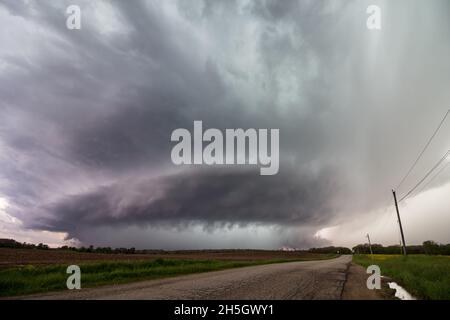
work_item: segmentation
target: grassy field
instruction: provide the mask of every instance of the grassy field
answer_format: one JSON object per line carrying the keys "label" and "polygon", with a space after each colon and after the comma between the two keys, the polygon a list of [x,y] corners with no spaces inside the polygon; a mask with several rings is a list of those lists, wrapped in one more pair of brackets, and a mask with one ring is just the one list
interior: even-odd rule
{"label": "grassy field", "polygon": [[353,260],[356,263],[366,267],[370,265],[379,265],[382,275],[389,277],[402,286],[409,292],[416,297],[424,299],[443,300],[450,300],[450,256],[410,255],[406,257],[398,255],[373,255],[373,259],[368,255],[354,255]]}
{"label": "grassy field", "polygon": [[[123,283],[141,280],[147,280],[193,273],[221,270],[225,269],[274,263],[289,262],[295,261],[290,259],[252,260],[242,261],[175,259],[158,259],[139,261],[108,261],[80,263],[81,273],[81,284],[82,288]],[[16,267],[0,270],[0,296],[11,296],[45,292],[63,290],[67,289],[66,282],[69,275],[66,273],[67,265],[53,265],[41,266],[25,265],[27,266]],[[317,254],[304,258],[295,260],[316,260],[332,258],[338,256],[331,254]]]}

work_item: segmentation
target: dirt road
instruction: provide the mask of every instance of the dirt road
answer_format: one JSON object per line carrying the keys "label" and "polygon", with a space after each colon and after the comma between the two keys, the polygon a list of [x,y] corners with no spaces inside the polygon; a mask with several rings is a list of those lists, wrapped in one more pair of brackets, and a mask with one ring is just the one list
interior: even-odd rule
{"label": "dirt road", "polygon": [[166,279],[146,281],[129,284],[88,289],[82,289],[78,291],[67,291],[55,294],[36,295],[30,298],[41,299],[220,299],[341,299],[348,266],[351,261],[351,256],[342,256],[335,259],[318,261],[296,262],[256,266],[176,277]]}

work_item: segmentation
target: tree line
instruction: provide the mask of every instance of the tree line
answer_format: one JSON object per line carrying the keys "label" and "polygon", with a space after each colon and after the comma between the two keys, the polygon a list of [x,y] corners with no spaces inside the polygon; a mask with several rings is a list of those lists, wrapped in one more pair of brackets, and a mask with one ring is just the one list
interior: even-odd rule
{"label": "tree line", "polygon": [[[52,250],[64,250],[88,253],[126,254],[148,254],[163,253],[168,251],[153,249],[140,250],[133,248],[122,248],[100,247],[89,246],[87,247],[62,246],[54,249],[50,249],[48,245],[41,243],[37,244],[23,243],[18,242],[12,239],[0,239],[0,247],[6,248],[29,249]],[[433,241],[429,240],[420,245],[413,245],[407,246],[407,254],[413,254],[444,255],[450,255],[450,244],[440,244]],[[312,248],[308,250],[296,250],[310,253],[331,254],[371,254],[369,244],[359,244],[351,249],[344,247],[336,247],[332,246],[319,248]],[[372,252],[375,254],[402,254],[402,247],[398,245],[384,246],[380,244],[372,244]],[[228,251],[242,251],[235,249],[229,249]],[[216,250],[202,250],[214,252]]]}
{"label": "tree line", "polygon": [[[36,245],[28,243],[21,243],[11,239],[0,239],[0,247],[6,248],[29,249],[54,250],[66,250],[87,253],[96,253],[119,254],[153,254],[157,253],[161,254],[168,251],[152,249],[140,250],[133,248],[122,248],[100,247],[89,246],[87,247],[62,246],[57,248],[49,248],[48,245],[40,243]],[[344,247],[340,247],[328,246],[330,247],[312,248],[308,250],[294,250],[298,252],[319,253],[324,254],[350,254],[352,253],[351,249]],[[226,250],[200,250],[206,252],[213,252],[218,251],[222,252],[226,251],[231,252],[241,252],[247,250],[237,249],[228,249]],[[195,252],[199,250],[176,250],[170,252],[183,252],[185,253],[190,251]],[[267,250],[255,250],[257,251],[265,251]],[[256,251],[254,250],[248,250],[251,251]]]}
{"label": "tree line", "polygon": [[56,248],[51,248],[47,245],[42,243],[36,244],[38,245],[23,242],[23,243],[18,242],[12,239],[0,239],[0,247],[6,248],[27,249],[55,250],[64,250],[80,252],[91,253],[99,253],[122,254],[149,253],[156,253],[164,251],[162,250],[137,250],[134,248],[120,248],[102,247],[98,247],[90,246],[86,247],[82,246],[82,247],[67,246],[67,245]]}
{"label": "tree line", "polygon": [[[440,255],[450,255],[450,244],[440,244],[431,240],[427,240],[421,245],[414,245],[406,246],[406,250],[408,254],[417,254]],[[384,246],[380,244],[371,244],[373,254],[402,254],[402,247],[399,245]],[[371,254],[369,244],[360,244],[352,248],[353,252],[357,254]]]}
{"label": "tree line", "polygon": [[307,251],[310,253],[317,253],[326,254],[330,253],[339,254],[352,254],[352,253],[351,249],[344,247],[338,247],[331,246],[327,247],[317,248],[312,248]]}

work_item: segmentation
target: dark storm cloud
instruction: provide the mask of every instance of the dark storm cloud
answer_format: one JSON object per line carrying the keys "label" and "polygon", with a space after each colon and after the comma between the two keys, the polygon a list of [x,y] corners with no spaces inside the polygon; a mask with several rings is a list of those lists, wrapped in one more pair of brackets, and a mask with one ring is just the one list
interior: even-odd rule
{"label": "dark storm cloud", "polygon": [[[15,14],[22,13],[24,17],[45,25],[58,34],[59,38],[54,45],[66,52],[54,52],[49,44],[45,54],[36,56],[36,64],[30,65],[27,60],[8,56],[4,61],[28,71],[24,74],[17,73],[1,91],[4,106],[13,105],[12,113],[24,108],[23,116],[35,118],[59,127],[62,135],[67,137],[70,145],[67,151],[70,158],[90,166],[115,169],[125,169],[144,162],[159,165],[166,160],[170,148],[168,138],[173,130],[180,127],[189,127],[195,119],[219,119],[231,125],[238,116],[229,110],[235,108],[232,104],[224,110],[224,88],[213,62],[199,65],[191,60],[189,51],[195,49],[186,47],[181,50],[177,48],[177,40],[166,35],[167,23],[155,12],[147,10],[142,2],[136,2],[132,7],[119,2],[114,2],[124,21],[132,30],[126,37],[114,37],[108,41],[102,40],[96,30],[87,26],[88,32],[71,33],[62,26],[61,13],[70,2],[62,2],[55,8],[47,2],[33,5],[41,14],[34,16],[30,10],[18,10],[17,5],[6,6]],[[16,136],[26,134],[10,130],[6,139],[19,139],[26,141],[36,137]],[[11,87],[24,89],[30,94],[20,95],[11,91]]]}
{"label": "dark storm cloud", "polygon": [[[259,176],[256,170],[231,171],[226,169],[206,169],[146,180],[139,180],[130,179],[115,185],[101,188],[93,192],[69,197],[58,203],[39,209],[43,212],[51,213],[49,217],[39,217],[39,211],[33,212],[35,218],[31,227],[48,230],[69,232],[70,236],[79,237],[78,230],[91,226],[136,224],[142,226],[146,224],[180,226],[201,223],[207,228],[213,228],[224,226],[256,224],[279,225],[287,226],[300,224],[317,225],[326,221],[329,213],[335,210],[329,205],[339,189],[336,172],[331,170],[317,174],[295,174],[294,170],[271,177]],[[270,187],[262,188],[262,186],[270,183]],[[330,201],[324,202],[325,197]]]}
{"label": "dark storm cloud", "polygon": [[[198,1],[186,2],[132,1],[8,1],[0,3],[2,23],[0,58],[0,195],[8,199],[12,207],[10,212],[27,226],[45,230],[66,232],[83,240],[95,241],[95,227],[203,225],[210,229],[231,225],[260,225],[301,226],[306,234],[290,236],[286,241],[296,246],[314,241],[311,229],[356,212],[367,211],[382,206],[386,196],[404,171],[404,166],[418,150],[417,141],[430,133],[424,121],[434,123],[447,107],[450,77],[448,33],[448,1],[435,1],[431,6],[418,1],[395,3],[382,2],[384,29],[379,33],[370,33],[365,27],[367,0],[350,3],[339,1]],[[227,169],[175,168],[170,161],[170,133],[177,128],[191,129],[194,120],[202,120],[206,128],[280,128],[280,175],[262,178],[256,172]],[[65,28],[65,8],[71,4],[79,4],[82,10],[82,31],[70,31]],[[440,153],[442,138],[430,152],[430,159]],[[410,127],[416,128],[412,138]],[[420,27],[413,22],[420,18]]]}

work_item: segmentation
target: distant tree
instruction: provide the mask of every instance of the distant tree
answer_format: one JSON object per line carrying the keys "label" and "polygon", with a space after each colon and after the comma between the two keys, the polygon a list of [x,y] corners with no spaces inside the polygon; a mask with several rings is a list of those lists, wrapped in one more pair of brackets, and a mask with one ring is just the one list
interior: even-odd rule
{"label": "distant tree", "polygon": [[370,254],[370,249],[368,244],[358,244],[358,245],[352,248],[353,252],[357,254]]}
{"label": "distant tree", "polygon": [[48,250],[49,248],[49,246],[45,244],[41,243],[40,242],[37,246],[38,249],[44,250]]}
{"label": "distant tree", "polygon": [[422,246],[425,253],[425,254],[432,255],[439,254],[439,252],[440,246],[435,242],[430,240],[423,242]]}
{"label": "distant tree", "polygon": [[351,254],[352,252],[349,248],[343,247],[339,247],[329,246],[331,247],[313,248],[309,249],[308,252],[313,253],[325,253],[344,254]]}
{"label": "distant tree", "polygon": [[441,244],[440,247],[440,254],[445,255],[450,255],[450,244]]}

